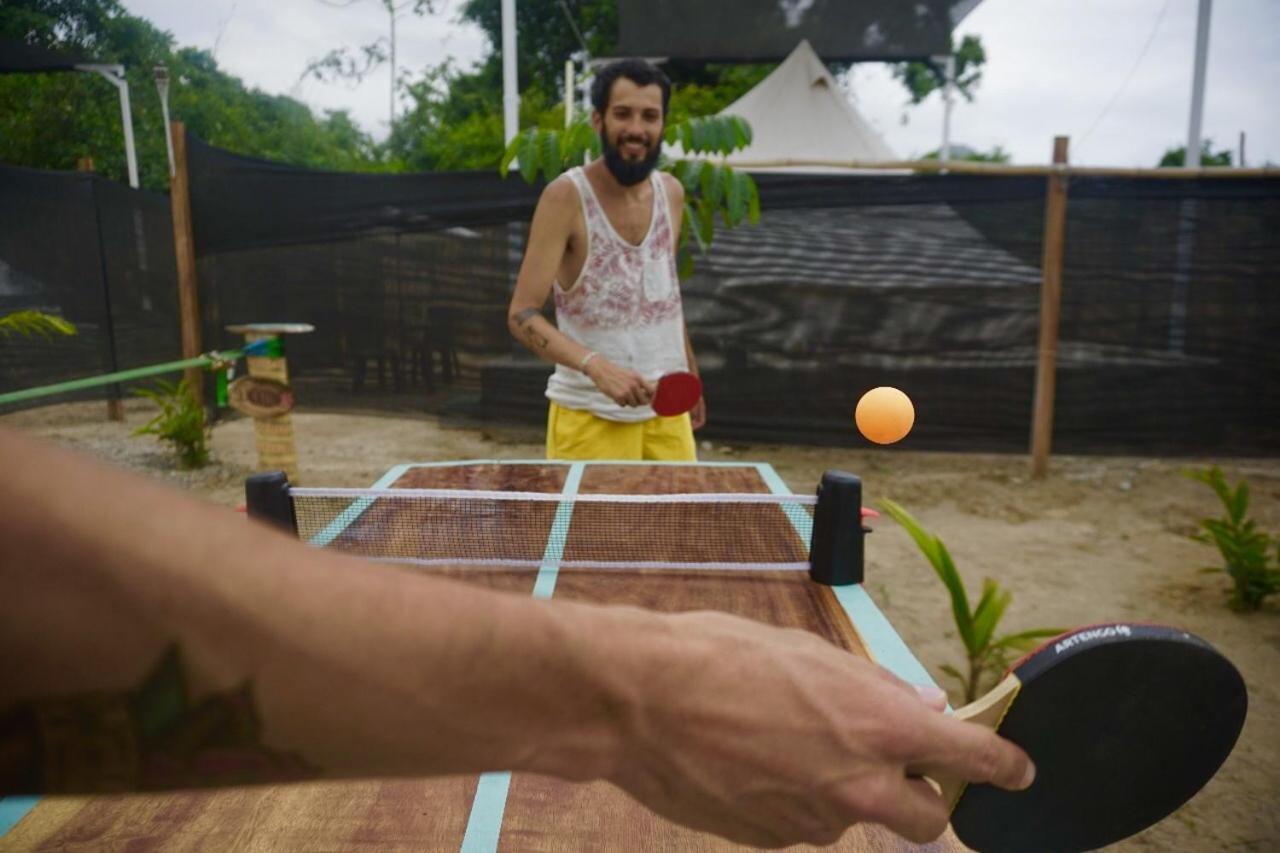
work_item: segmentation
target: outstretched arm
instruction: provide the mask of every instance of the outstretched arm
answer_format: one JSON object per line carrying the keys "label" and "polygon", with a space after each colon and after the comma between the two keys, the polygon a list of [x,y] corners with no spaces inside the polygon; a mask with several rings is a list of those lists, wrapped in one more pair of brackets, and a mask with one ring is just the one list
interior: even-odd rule
{"label": "outstretched arm", "polygon": [[940,796],[917,775],[934,772],[1011,787],[1029,782],[1030,763],[1022,751],[979,726],[954,720],[889,673],[812,635],[709,612],[671,615],[502,594],[324,551],[171,489],[0,427],[0,661],[0,794],[127,790],[263,782],[313,777],[418,776],[511,768],[580,780],[609,779],[667,818],[749,843],[829,842],[855,821],[876,821],[916,841],[936,837],[948,817]]}

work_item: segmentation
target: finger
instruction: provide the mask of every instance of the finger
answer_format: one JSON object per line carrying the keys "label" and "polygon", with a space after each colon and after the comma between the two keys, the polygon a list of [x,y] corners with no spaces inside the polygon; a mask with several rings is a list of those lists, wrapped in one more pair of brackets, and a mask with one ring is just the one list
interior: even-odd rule
{"label": "finger", "polygon": [[943,711],[947,707],[948,699],[946,692],[939,688],[931,684],[927,685],[915,684],[914,688],[917,695],[927,706],[936,711]]}
{"label": "finger", "polygon": [[934,840],[944,832],[948,823],[947,807],[938,792],[925,780],[906,777],[891,779],[888,784],[878,785],[869,797],[865,791],[853,791],[851,801],[856,804],[856,812],[851,819],[881,823],[894,832],[913,842],[924,843]]}
{"label": "finger", "polygon": [[922,743],[931,745],[933,754],[918,762],[908,762],[908,772],[914,775],[939,775],[976,783],[987,783],[1009,790],[1021,790],[1030,786],[1035,777],[1035,767],[1029,756],[1021,748],[982,725],[957,720],[945,714],[923,718],[919,724],[924,727]]}

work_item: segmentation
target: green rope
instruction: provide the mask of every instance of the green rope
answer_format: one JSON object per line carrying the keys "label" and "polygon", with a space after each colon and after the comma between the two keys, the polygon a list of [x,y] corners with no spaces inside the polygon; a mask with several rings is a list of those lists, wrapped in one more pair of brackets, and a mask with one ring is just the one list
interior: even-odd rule
{"label": "green rope", "polygon": [[197,357],[60,383],[8,393],[0,395],[0,405],[12,403],[142,378],[194,367],[225,366],[246,355],[279,357],[283,351],[278,338],[270,338],[256,341],[240,349],[220,352],[213,352]]}

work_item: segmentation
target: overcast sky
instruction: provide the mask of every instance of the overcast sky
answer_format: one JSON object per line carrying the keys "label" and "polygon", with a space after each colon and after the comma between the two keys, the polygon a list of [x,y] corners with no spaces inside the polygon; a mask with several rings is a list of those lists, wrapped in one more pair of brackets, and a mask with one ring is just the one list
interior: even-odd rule
{"label": "overcast sky", "polygon": [[[1019,163],[1047,162],[1056,133],[1071,137],[1071,162],[1101,165],[1152,166],[1167,147],[1186,144],[1198,0],[985,0],[961,23],[957,33],[980,35],[988,57],[974,103],[959,101],[953,115],[952,140],[983,151],[1001,145]],[[343,9],[315,0],[123,0],[127,9],[173,34],[178,44],[213,50],[222,69],[267,92],[293,95],[317,109],[346,109],[377,139],[386,136],[389,70],[382,68],[357,86],[298,80],[308,62],[336,47],[359,47],[387,34],[388,18],[379,0],[360,0]],[[1244,131],[1248,165],[1280,161],[1280,0],[1220,0],[1213,4],[1203,134],[1235,152]],[[943,109],[936,94],[918,107],[906,107],[905,91],[882,64],[857,65],[850,82],[857,107],[901,157],[912,157],[939,147]],[[404,17],[398,23],[399,64],[415,70],[451,57],[463,69],[479,60],[487,46],[480,30],[456,21],[460,0],[446,0],[443,11],[431,17]]]}

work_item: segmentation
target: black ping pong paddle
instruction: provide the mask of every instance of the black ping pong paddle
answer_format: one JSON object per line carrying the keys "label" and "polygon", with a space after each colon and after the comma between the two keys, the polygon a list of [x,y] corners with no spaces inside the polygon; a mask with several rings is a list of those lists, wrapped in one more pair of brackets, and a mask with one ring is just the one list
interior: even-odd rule
{"label": "black ping pong paddle", "polygon": [[1243,726],[1248,702],[1244,680],[1232,664],[1205,641],[1183,631],[1165,626],[1112,623],[1077,629],[1052,639],[1014,665],[991,693],[956,711],[956,717],[982,723],[1023,748],[1037,765],[1037,777],[1029,789],[1015,793],[987,785],[935,778],[952,807],[951,824],[961,842],[978,851],[1079,851],[1106,846],[1149,827],[1176,810],[1209,781],[1230,753]]}
{"label": "black ping pong paddle", "polygon": [[657,415],[667,417],[683,414],[691,410],[702,397],[702,383],[697,375],[686,371],[676,371],[663,375],[659,380],[651,405]]}

